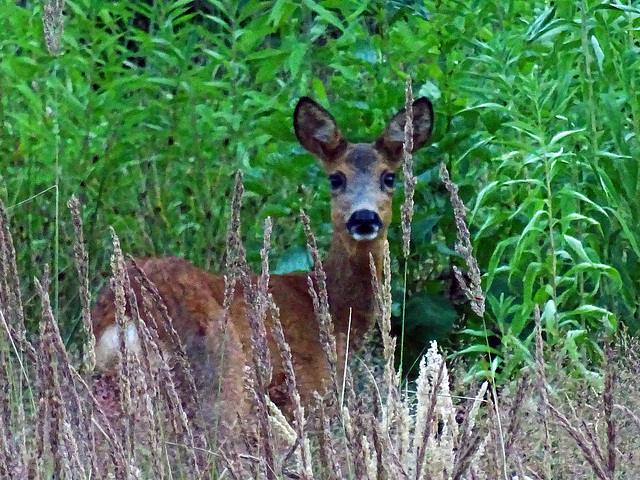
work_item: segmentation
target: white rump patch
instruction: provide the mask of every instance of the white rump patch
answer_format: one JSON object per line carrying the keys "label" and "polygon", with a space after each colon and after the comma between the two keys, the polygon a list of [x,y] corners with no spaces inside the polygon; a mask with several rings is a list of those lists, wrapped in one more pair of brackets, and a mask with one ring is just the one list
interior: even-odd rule
{"label": "white rump patch", "polygon": [[[119,353],[120,344],[119,331],[118,326],[114,324],[107,327],[98,341],[96,347],[96,365],[102,368],[107,368],[113,365]],[[140,343],[136,328],[134,324],[130,322],[127,325],[125,333],[125,348],[137,355],[140,351]]]}

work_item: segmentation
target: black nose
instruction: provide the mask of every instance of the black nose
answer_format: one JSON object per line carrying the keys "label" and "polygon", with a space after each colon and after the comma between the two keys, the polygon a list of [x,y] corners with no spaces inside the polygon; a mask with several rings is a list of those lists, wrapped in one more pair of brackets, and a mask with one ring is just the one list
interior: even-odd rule
{"label": "black nose", "polygon": [[357,240],[365,239],[369,240],[374,238],[382,227],[382,221],[377,213],[370,210],[358,210],[352,214],[347,223],[346,226],[350,234]]}

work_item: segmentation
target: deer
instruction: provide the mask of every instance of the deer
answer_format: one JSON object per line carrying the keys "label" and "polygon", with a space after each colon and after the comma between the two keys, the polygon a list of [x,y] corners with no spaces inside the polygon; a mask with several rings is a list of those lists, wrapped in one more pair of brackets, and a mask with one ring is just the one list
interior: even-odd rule
{"label": "deer", "polygon": [[[330,314],[332,320],[340,365],[348,353],[358,349],[375,324],[375,293],[372,284],[372,271],[381,276],[385,242],[391,221],[395,174],[402,162],[406,117],[404,108],[393,116],[378,138],[373,143],[350,143],[343,136],[333,116],[317,102],[306,96],[299,99],[293,115],[293,127],[299,143],[320,162],[328,178],[331,194],[331,220],[333,229],[329,251],[323,263]],[[250,357],[251,335],[245,300],[241,292],[236,291],[228,312],[224,309],[225,283],[223,275],[209,273],[178,257],[142,258],[135,261],[159,292],[175,328],[188,353],[192,348],[191,363],[198,363],[202,349],[215,351],[222,349],[228,360],[223,372],[219,372],[223,401],[237,409],[241,408],[243,393],[243,369]],[[329,369],[327,357],[319,340],[319,329],[309,288],[308,271],[270,275],[268,288],[279,311],[285,337],[290,347],[298,388],[303,405],[311,405],[315,392],[323,394],[329,386]],[[120,351],[115,318],[114,292],[107,286],[100,295],[92,311],[98,366],[106,370]],[[413,153],[423,147],[430,138],[433,126],[433,108],[429,98],[423,97],[413,101]],[[286,400],[281,394],[285,378],[273,339],[268,336],[269,350],[272,357],[273,373],[268,392],[275,404],[282,407]],[[126,332],[127,344],[135,345],[136,332],[129,327]],[[133,266],[128,265],[134,289],[139,290]],[[219,338],[223,333],[227,337],[223,345]]]}

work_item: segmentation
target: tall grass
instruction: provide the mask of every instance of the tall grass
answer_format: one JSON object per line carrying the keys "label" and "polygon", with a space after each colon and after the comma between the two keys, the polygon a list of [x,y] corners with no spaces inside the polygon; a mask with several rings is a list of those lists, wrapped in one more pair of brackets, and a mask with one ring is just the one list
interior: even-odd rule
{"label": "tall grass", "polygon": [[[633,456],[639,425],[635,413],[640,395],[633,389],[619,396],[616,379],[637,375],[640,364],[637,341],[622,335],[614,348],[607,346],[603,388],[597,393],[567,375],[558,366],[566,354],[544,346],[539,312],[537,318],[535,363],[522,371],[521,376],[489,395],[486,381],[468,396],[469,384],[463,384],[461,371],[452,377],[434,341],[421,363],[415,389],[402,388],[394,366],[395,340],[390,334],[391,301],[390,260],[387,248],[382,283],[377,285],[377,324],[382,338],[384,367],[382,372],[364,356],[356,355],[346,372],[344,403],[338,403],[340,382],[334,382],[330,395],[305,408],[300,404],[291,357],[277,318],[277,308],[266,292],[271,226],[265,223],[262,274],[255,283],[241,277],[252,325],[253,362],[245,369],[247,391],[255,400],[252,416],[241,419],[241,429],[219,437],[216,424],[204,422],[207,397],[166,355],[166,344],[161,348],[156,330],[165,318],[142,324],[117,237],[113,235],[113,264],[118,324],[125,330],[124,311],[131,311],[140,332],[141,345],[137,353],[124,347],[114,376],[78,372],[74,365],[86,365],[82,355],[68,355],[49,302],[49,267],[35,283],[42,307],[39,338],[30,339],[20,319],[21,294],[12,287],[19,280],[11,274],[15,260],[10,231],[5,220],[0,243],[3,276],[0,309],[3,318],[2,353],[4,414],[0,425],[2,475],[6,478],[258,478],[456,479],[487,478],[630,478],[639,472]],[[273,331],[287,375],[287,392],[295,406],[292,420],[287,420],[269,400],[265,388],[270,375],[270,356],[265,349],[267,325]],[[148,316],[162,309],[161,300],[145,287],[140,292]],[[243,253],[235,220],[230,229],[235,255]],[[321,287],[322,263],[316,263],[312,288]],[[325,333],[326,355],[332,356],[332,333]],[[317,314],[321,317],[325,295],[319,294]],[[535,375],[537,388],[531,388],[529,371]],[[247,264],[243,258],[235,258],[229,264]],[[456,218],[464,233],[464,216]],[[624,352],[624,362],[616,357],[616,351]],[[86,256],[76,255],[77,261],[86,262]],[[309,230],[310,245],[316,241]],[[86,289],[80,278],[79,289]]]}

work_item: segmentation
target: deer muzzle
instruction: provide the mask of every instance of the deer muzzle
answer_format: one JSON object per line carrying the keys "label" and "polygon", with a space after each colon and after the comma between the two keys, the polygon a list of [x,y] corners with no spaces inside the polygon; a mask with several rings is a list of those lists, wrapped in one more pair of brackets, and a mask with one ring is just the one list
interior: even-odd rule
{"label": "deer muzzle", "polygon": [[378,214],[372,210],[356,210],[350,217],[346,225],[347,230],[355,240],[360,241],[372,240],[376,238],[383,226],[382,222]]}

